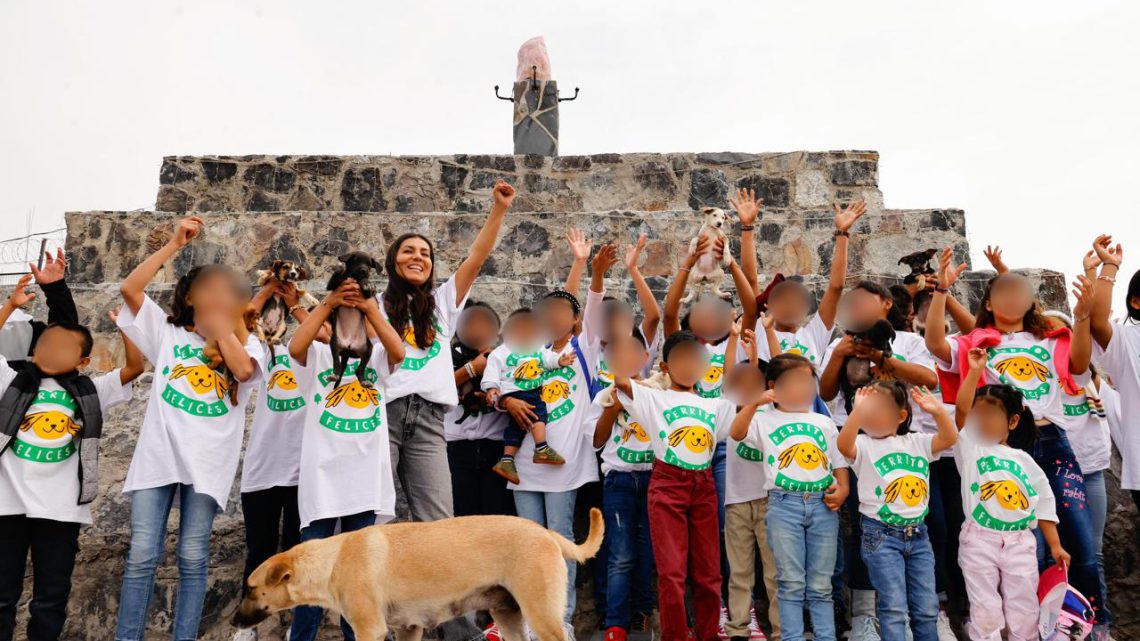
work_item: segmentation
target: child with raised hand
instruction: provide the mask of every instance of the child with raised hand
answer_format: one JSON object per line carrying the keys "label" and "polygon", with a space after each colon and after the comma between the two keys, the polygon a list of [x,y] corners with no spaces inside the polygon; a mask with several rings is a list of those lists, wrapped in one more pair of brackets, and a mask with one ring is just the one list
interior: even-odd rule
{"label": "child with raised hand", "polygon": [[962,379],[969,373],[966,355],[972,348],[985,348],[989,360],[979,383],[1012,385],[1022,393],[1040,431],[1033,457],[1049,479],[1054,495],[1063,498],[1057,505],[1060,539],[1072,557],[1068,572],[1069,582],[1088,598],[1096,614],[1095,635],[1106,636],[1112,618],[1100,583],[1094,531],[1081,469],[1065,431],[1064,392],[1079,394],[1079,386],[1074,378],[1087,372],[1092,353],[1090,321],[1094,301],[1093,282],[1082,275],[1074,284],[1073,330],[1064,327],[1054,328],[1043,313],[1030,282],[1022,275],[1010,271],[990,279],[981,299],[974,331],[952,338],[946,337],[945,308],[948,291],[966,266],[954,265],[950,251],[944,251],[940,261],[939,288],[934,291],[926,322],[925,341],[944,373],[941,378],[944,398],[955,399]]}
{"label": "child with raised hand", "polygon": [[[389,451],[388,424],[385,410],[387,381],[405,357],[404,341],[380,311],[376,298],[362,298],[359,286],[351,277],[325,298],[298,327],[288,347],[303,395],[314,402],[308,404],[304,417],[298,497],[301,542],[333,536],[339,524],[341,532],[349,532],[391,519],[395,514],[395,491]],[[364,313],[373,350],[367,359],[350,358],[343,372],[336,372],[336,363],[330,345],[314,340],[337,307],[353,307]],[[295,609],[289,641],[312,641],[316,638],[323,612],[319,607],[303,606]],[[359,368],[364,368],[363,378],[373,384],[364,387],[356,374]],[[353,638],[351,630],[342,618],[341,625],[347,639]]]}
{"label": "child with raised hand", "polygon": [[[16,608],[21,598],[29,550],[33,559],[33,589],[25,638],[48,641],[59,639],[64,627],[80,528],[92,522],[90,503],[98,494],[98,451],[105,410],[131,399],[133,379],[143,372],[143,358],[134,345],[124,338],[126,366],[94,378],[79,373],[89,364],[94,339],[87,328],[69,321],[46,324],[32,345],[31,358],[17,371],[0,355],[0,515],[3,545],[0,551],[0,639],[15,639]],[[16,310],[31,301],[35,295],[24,291],[34,276],[25,274],[0,309],[0,330]]]}
{"label": "child with raised hand", "polygon": [[[650,629],[649,620],[655,607],[653,591],[654,563],[648,508],[648,492],[654,460],[651,438],[643,425],[632,419],[615,395],[604,393],[595,397],[593,409],[597,416],[593,440],[594,448],[601,448],[601,468],[604,476],[602,506],[606,522],[606,541],[608,548],[605,589],[604,620],[607,641],[623,641],[631,631],[644,632]],[[640,335],[616,335],[606,344],[604,356],[612,371],[634,380],[638,379],[648,353]],[[607,398],[612,401],[608,406],[603,405]]]}
{"label": "child with raised hand", "polygon": [[521,400],[532,406],[534,418],[518,421],[512,415],[503,436],[504,454],[492,470],[515,485],[520,481],[514,459],[526,434],[531,432],[534,442],[532,461],[536,464],[549,465],[565,465],[565,459],[548,444],[546,434],[547,411],[542,399],[542,385],[547,372],[571,365],[576,357],[572,349],[560,354],[543,347],[542,333],[537,319],[531,308],[520,308],[511,313],[504,324],[503,343],[490,352],[480,385],[486,394],[486,403],[497,408],[500,400],[508,398]]}
{"label": "child with raised hand", "polygon": [[[224,265],[195,266],[177,281],[169,315],[145,293],[145,288],[165,263],[201,233],[206,225],[200,217],[192,216],[179,221],[170,240],[140,264],[120,285],[125,304],[117,324],[155,367],[152,390],[123,490],[131,499],[131,540],[123,581],[115,639],[136,641],[144,637],[157,566],[162,556],[168,517],[176,495],[179,500],[178,556],[179,584],[173,624],[173,638],[196,639],[206,592],[210,534],[215,516],[226,504],[239,463],[244,428],[245,408],[259,375],[258,362],[263,352],[256,336],[249,334],[245,341],[238,338],[238,325],[252,297],[246,279]],[[208,345],[216,346],[223,361],[214,370],[204,352]]]}
{"label": "child with raised hand", "polygon": [[718,528],[718,500],[711,469],[715,444],[727,437],[736,409],[728,400],[701,396],[693,390],[708,366],[708,352],[692,332],[678,331],[668,336],[664,342],[662,370],[670,375],[672,385],[665,391],[636,384],[631,377],[615,372],[616,396],[633,421],[641,425],[650,439],[655,460],[648,492],[648,502],[654,554],[657,564],[662,637],[664,641],[684,641],[690,637],[685,608],[686,581],[691,578],[692,599],[697,641],[716,641],[718,632],[721,579]]}
{"label": "child with raised hand", "polygon": [[[731,428],[731,438],[756,451],[766,467],[764,486],[768,499],[766,519],[767,538],[775,560],[781,638],[786,641],[801,641],[804,637],[804,607],[809,611],[815,640],[834,641],[836,634],[832,594],[832,576],[836,565],[839,519],[836,512],[845,500],[848,492],[846,464],[836,448],[837,429],[831,418],[811,411],[818,391],[814,365],[800,354],[781,354],[771,359],[766,373],[767,389],[740,408]],[[770,410],[758,412],[760,407],[773,404]]]}
{"label": "child with raised hand", "polygon": [[[848,243],[852,227],[866,213],[866,203],[860,201],[844,205],[834,204],[835,244],[831,262],[829,279],[816,313],[809,317],[813,297],[801,280],[783,280],[771,286],[767,293],[767,310],[782,352],[803,355],[817,367],[821,366],[834,327],[839,303],[845,284],[848,260]],[[751,199],[748,193],[739,192],[733,203],[743,220],[751,216],[752,208],[759,209],[759,202]],[[745,272],[754,291],[761,294],[753,260],[753,268]],[[759,343],[760,359],[767,360],[774,356],[765,340]],[[759,336],[766,328],[757,323],[755,330]],[[749,253],[742,248],[742,264]]]}
{"label": "child with raised hand", "polygon": [[1020,391],[1006,384],[979,385],[989,358],[984,349],[974,348],[968,352],[969,370],[958,391],[956,419],[961,430],[954,457],[962,477],[962,496],[968,519],[961,532],[959,561],[963,570],[970,604],[969,637],[979,641],[1000,641],[1003,630],[1008,629],[1010,641],[1025,641],[1038,639],[1037,542],[1031,529],[1039,527],[1056,563],[1067,564],[1070,558],[1061,545],[1057,530],[1055,499],[1047,478],[1032,456],[1037,430],[1031,411],[1024,406]]}
{"label": "child with raised hand", "polygon": [[[838,449],[849,460],[858,479],[862,528],[862,552],[872,584],[878,595],[877,613],[883,641],[904,641],[908,618],[914,641],[937,641],[938,598],[934,586],[934,556],[923,519],[928,512],[930,463],[941,452],[954,445],[958,432],[942,401],[924,388],[912,388],[909,393],[905,384],[898,381],[878,381],[858,390],[854,408],[839,434]],[[907,396],[935,419],[939,429],[936,434],[910,433],[913,410]]]}

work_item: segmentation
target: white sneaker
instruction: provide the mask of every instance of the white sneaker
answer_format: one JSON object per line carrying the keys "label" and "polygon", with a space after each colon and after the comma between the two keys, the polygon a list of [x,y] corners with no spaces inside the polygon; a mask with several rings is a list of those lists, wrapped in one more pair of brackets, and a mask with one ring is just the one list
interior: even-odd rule
{"label": "white sneaker", "polygon": [[245,629],[240,629],[235,632],[230,641],[257,641],[258,637],[256,628],[249,628]]}
{"label": "white sneaker", "polygon": [[860,615],[852,618],[851,632],[849,637],[850,641],[881,641],[875,618],[867,615]]}
{"label": "white sneaker", "polygon": [[720,641],[728,641],[728,635],[725,627],[728,617],[728,612],[726,607],[722,606],[719,617],[718,630],[718,637]]}
{"label": "white sneaker", "polygon": [[945,611],[940,610],[938,614],[937,623],[937,633],[938,641],[957,641],[957,637],[953,630],[949,619]]}
{"label": "white sneaker", "polygon": [[750,612],[750,641],[767,641],[766,637],[759,625],[755,609],[753,607]]}

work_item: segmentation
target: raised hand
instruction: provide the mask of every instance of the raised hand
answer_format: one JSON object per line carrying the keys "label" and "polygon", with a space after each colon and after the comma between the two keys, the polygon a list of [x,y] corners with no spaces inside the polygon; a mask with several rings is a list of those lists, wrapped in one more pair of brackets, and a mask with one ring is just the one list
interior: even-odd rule
{"label": "raised hand", "polygon": [[19,279],[7,300],[7,305],[14,309],[21,307],[35,300],[36,294],[25,290],[31,283],[34,277],[30,274],[26,274]]}
{"label": "raised hand", "polygon": [[733,322],[730,328],[730,335],[740,337],[743,328],[742,325],[742,317],[737,317]]}
{"label": "raised hand", "polygon": [[774,389],[767,389],[756,398],[754,402],[758,405],[768,405],[776,402],[776,395]]}
{"label": "raised hand", "polygon": [[1084,257],[1082,261],[1082,266],[1083,272],[1087,275],[1094,272],[1102,263],[1101,259],[1097,254],[1095,250],[1089,250]]}
{"label": "raised hand", "polygon": [[768,312],[761,313],[760,319],[762,326],[765,330],[772,329],[775,323],[775,318],[772,314]]}
{"label": "raised hand", "polygon": [[197,216],[190,216],[179,221],[170,242],[179,248],[184,247],[201,234],[205,227],[205,223],[203,219]]}
{"label": "raised hand", "polygon": [[758,361],[759,357],[758,350],[758,346],[755,333],[752,329],[745,329],[741,334],[740,339],[740,343],[748,357],[749,361],[754,363]]}
{"label": "raised hand", "polygon": [[1073,307],[1073,314],[1074,322],[1080,322],[1083,320],[1087,320],[1091,312],[1094,298],[1094,284],[1092,280],[1083,275],[1079,275],[1072,285],[1073,287],[1072,293],[1077,303]]}
{"label": "raised hand", "polygon": [[835,221],[836,229],[841,232],[848,232],[857,220],[865,214],[866,210],[866,205],[864,201],[858,201],[841,207],[838,203],[832,205],[835,213]]}
{"label": "raised hand", "polygon": [[1004,263],[1002,256],[1002,249],[996,245],[991,246],[987,245],[984,254],[991,265],[999,275],[1008,272],[1009,270],[1008,266]]}
{"label": "raised hand", "polygon": [[641,234],[638,239],[636,244],[627,244],[626,249],[624,263],[627,269],[631,271],[635,270],[638,266],[640,255],[647,243],[647,238],[645,234]]}
{"label": "raised hand", "polygon": [[939,257],[938,283],[941,288],[947,289],[951,289],[961,275],[966,269],[966,264],[962,263],[957,266],[953,265],[953,250],[949,247],[944,248]]}
{"label": "raised hand", "polygon": [[752,225],[758,219],[762,204],[762,199],[756,197],[753,189],[738,189],[735,195],[729,199],[729,203],[736,211],[741,224],[744,225]]}
{"label": "raised hand", "polygon": [[876,389],[868,386],[857,389],[853,403],[853,408],[856,408],[863,404],[872,395],[877,393]]}
{"label": "raised hand", "polygon": [[928,413],[932,415],[947,412],[945,406],[939,398],[934,395],[931,391],[924,387],[913,387],[911,390],[911,397],[915,404]]}
{"label": "raised hand", "polygon": [[574,260],[583,263],[588,260],[593,247],[592,242],[589,241],[581,230],[572,227],[567,234],[567,242]]}
{"label": "raised hand", "polygon": [[613,265],[617,263],[617,248],[613,243],[608,243],[601,246],[595,256],[592,263],[593,273],[606,273]]}
{"label": "raised hand", "polygon": [[500,179],[495,184],[493,188],[493,200],[495,205],[505,209],[510,207],[517,193],[516,189],[511,185],[505,181]]}
{"label": "raised hand", "polygon": [[60,281],[64,279],[66,275],[67,261],[62,248],[58,248],[54,258],[50,252],[46,252],[42,269],[34,263],[29,263],[30,270],[37,284],[42,285],[48,284]]}
{"label": "raised hand", "polygon": [[982,370],[988,365],[988,354],[986,350],[982,348],[971,348],[967,355],[968,363],[971,370]]}
{"label": "raised hand", "polygon": [[1106,265],[1113,265],[1117,267],[1121,266],[1123,253],[1121,244],[1117,243],[1114,249],[1111,245],[1113,240],[1111,235],[1102,235],[1097,237],[1093,244],[1093,249],[1102,263]]}
{"label": "raised hand", "polygon": [[572,365],[576,359],[576,353],[573,351],[568,351],[561,354],[558,360],[559,367],[567,367]]}

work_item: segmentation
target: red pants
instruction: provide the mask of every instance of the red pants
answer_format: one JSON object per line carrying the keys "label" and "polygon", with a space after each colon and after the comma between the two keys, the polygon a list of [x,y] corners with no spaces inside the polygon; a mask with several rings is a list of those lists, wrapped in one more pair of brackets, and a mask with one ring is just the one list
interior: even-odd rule
{"label": "red pants", "polygon": [[689,471],[661,462],[655,462],[648,490],[648,507],[652,544],[658,571],[659,606],[662,641],[687,641],[689,632],[684,601],[687,578],[691,578],[697,641],[717,641],[721,599],[720,594],[721,580],[717,494],[711,470]]}

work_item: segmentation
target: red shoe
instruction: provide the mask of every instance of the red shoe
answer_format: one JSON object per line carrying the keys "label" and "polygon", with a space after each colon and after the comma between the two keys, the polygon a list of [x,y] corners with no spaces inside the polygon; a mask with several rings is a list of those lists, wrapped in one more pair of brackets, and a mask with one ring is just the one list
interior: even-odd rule
{"label": "red shoe", "polygon": [[605,641],[627,641],[628,632],[622,628],[617,626],[613,626],[606,629],[605,635],[604,637]]}

